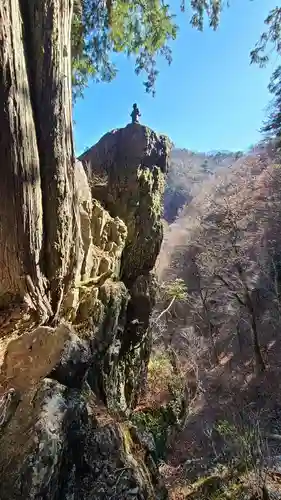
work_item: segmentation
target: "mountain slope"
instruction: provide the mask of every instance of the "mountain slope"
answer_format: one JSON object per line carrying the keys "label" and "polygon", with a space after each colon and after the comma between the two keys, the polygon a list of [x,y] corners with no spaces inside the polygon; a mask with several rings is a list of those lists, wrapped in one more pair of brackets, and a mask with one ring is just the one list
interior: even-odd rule
{"label": "mountain slope", "polygon": [[[179,304],[171,318],[162,326],[162,335],[172,337],[172,345],[186,373],[187,383],[192,369],[196,376],[197,392],[191,403],[185,427],[171,442],[169,462],[176,476],[183,474],[185,479],[202,473],[197,461],[203,457],[207,468],[215,458],[214,451],[223,460],[221,455],[225,442],[217,430],[221,420],[236,429],[236,435],[246,428],[253,429],[259,427],[262,434],[280,434],[281,424],[281,401],[279,394],[281,340],[280,336],[281,318],[280,298],[281,282],[281,170],[265,152],[255,151],[238,159],[227,167],[218,169],[201,183],[200,190],[181,211],[177,219],[167,227],[157,266],[158,275],[162,281],[183,278],[188,290],[187,300]],[[273,441],[266,441],[268,456],[279,455],[278,443]],[[181,468],[183,463],[194,461],[191,473]],[[234,448],[227,452],[234,453]]]}
{"label": "mountain slope", "polygon": [[216,171],[228,167],[234,163],[243,154],[240,152],[234,153],[226,151],[203,153],[196,153],[186,149],[179,149],[175,148],[171,154],[170,166],[167,179],[164,202],[164,217],[166,221],[170,223],[174,221],[179,211],[185,204],[190,202],[194,196],[199,193],[203,182],[213,176]]}

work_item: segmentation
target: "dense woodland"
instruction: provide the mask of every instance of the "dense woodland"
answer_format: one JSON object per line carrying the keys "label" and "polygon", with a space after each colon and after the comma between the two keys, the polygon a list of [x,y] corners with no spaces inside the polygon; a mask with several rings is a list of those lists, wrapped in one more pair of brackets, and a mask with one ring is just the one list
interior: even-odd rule
{"label": "dense woodland", "polygon": [[232,165],[244,153],[240,152],[233,153],[226,151],[221,152],[197,153],[187,150],[173,149],[171,153],[170,164],[167,179],[164,204],[164,219],[169,223],[173,222],[176,218],[179,211],[193,199],[200,191],[202,187],[202,183],[216,173],[220,169]]}
{"label": "dense woodland", "polygon": [[[184,299],[176,300],[165,318],[161,318],[155,338],[157,350],[163,345],[172,349],[187,380],[187,397],[191,403],[192,411],[184,430],[180,432],[177,446],[170,449],[170,461],[179,465],[184,458],[187,449],[194,454],[194,464],[205,452],[210,457],[221,453],[221,436],[217,429],[218,422],[226,420],[238,430],[241,425],[250,427],[260,425],[264,432],[274,433],[273,429],[281,428],[280,414],[281,404],[278,389],[280,374],[279,354],[280,350],[280,254],[281,250],[280,229],[281,206],[280,202],[281,172],[278,160],[278,154],[272,142],[268,141],[243,154],[221,154],[223,161],[214,164],[213,155],[206,155],[206,160],[212,165],[207,175],[201,163],[204,156],[185,151],[175,152],[167,192],[176,188],[190,194],[189,198],[179,209],[178,215],[172,223],[165,225],[165,238],[158,261],[157,271],[161,281],[165,284],[181,279],[186,291]],[[166,195],[165,214],[174,212],[173,199]],[[278,449],[278,442],[271,442],[272,451]],[[184,163],[188,166],[184,175]]]}

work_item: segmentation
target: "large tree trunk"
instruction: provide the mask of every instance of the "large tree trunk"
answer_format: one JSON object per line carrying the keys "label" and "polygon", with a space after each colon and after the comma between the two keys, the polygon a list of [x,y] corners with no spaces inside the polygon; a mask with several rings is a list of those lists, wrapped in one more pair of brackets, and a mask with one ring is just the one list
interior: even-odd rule
{"label": "large tree trunk", "polygon": [[237,268],[239,275],[240,279],[244,288],[244,301],[249,314],[251,319],[251,330],[252,334],[254,355],[256,372],[259,374],[266,370],[266,366],[262,355],[258,331],[256,312],[255,306],[252,299],[251,293],[248,287],[247,280],[244,272],[241,266],[237,264]]}
{"label": "large tree trunk", "polygon": [[[255,306],[253,302],[251,292],[249,289],[246,276],[243,268],[240,262],[236,262],[236,267],[240,280],[244,290],[243,292],[244,298],[243,300],[236,294],[239,304],[244,305],[248,311],[251,319],[251,329],[253,341],[253,346],[255,362],[255,368],[258,374],[262,373],[266,370],[266,366],[263,358],[260,345],[259,338],[257,323],[256,311]],[[237,250],[235,247],[236,255],[238,255]]]}
{"label": "large tree trunk", "polygon": [[261,351],[261,347],[260,347],[258,331],[255,310],[250,296],[249,293],[247,299],[248,309],[251,316],[251,326],[253,341],[253,345],[255,361],[255,365],[257,373],[259,374],[265,371],[266,367]]}
{"label": "large tree trunk", "polygon": [[42,313],[44,320],[58,312],[64,288],[71,279],[75,256],[71,243],[75,239],[73,185],[74,181],[73,168],[74,160],[71,111],[70,44],[70,34],[72,10],[72,0],[0,0],[0,157],[1,161],[0,172],[0,307],[6,305],[7,300],[21,300],[27,297],[33,302],[33,306]]}

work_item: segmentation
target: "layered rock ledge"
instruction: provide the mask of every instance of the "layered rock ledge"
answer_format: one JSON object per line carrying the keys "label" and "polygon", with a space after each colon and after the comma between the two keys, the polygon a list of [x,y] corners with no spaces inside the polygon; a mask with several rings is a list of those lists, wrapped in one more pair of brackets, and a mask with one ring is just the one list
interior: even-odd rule
{"label": "layered rock ledge", "polygon": [[62,306],[64,315],[58,328],[33,324],[26,311],[14,311],[9,320],[2,322],[0,342],[1,357],[0,390],[0,500],[26,499],[59,500],[68,499],[165,499],[166,494],[156,467],[145,444],[139,441],[129,422],[130,412],[136,405],[146,370],[151,348],[151,338],[148,325],[155,298],[155,279],[152,272],[162,241],[162,201],[170,144],[164,136],[159,136],[146,127],[137,124],[109,132],[77,161],[75,174],[79,209],[78,229],[80,234],[77,273]]}

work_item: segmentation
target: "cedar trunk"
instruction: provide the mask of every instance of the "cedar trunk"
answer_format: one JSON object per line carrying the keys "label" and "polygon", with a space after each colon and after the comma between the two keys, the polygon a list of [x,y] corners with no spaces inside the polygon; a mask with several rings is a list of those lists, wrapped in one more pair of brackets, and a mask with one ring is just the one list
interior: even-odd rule
{"label": "cedar trunk", "polygon": [[0,307],[6,307],[8,302],[26,299],[40,312],[45,321],[58,313],[64,290],[70,282],[74,272],[76,231],[74,223],[76,208],[74,196],[74,159],[72,127],[70,30],[72,14],[72,0],[1,0],[0,5],[0,221]]}

